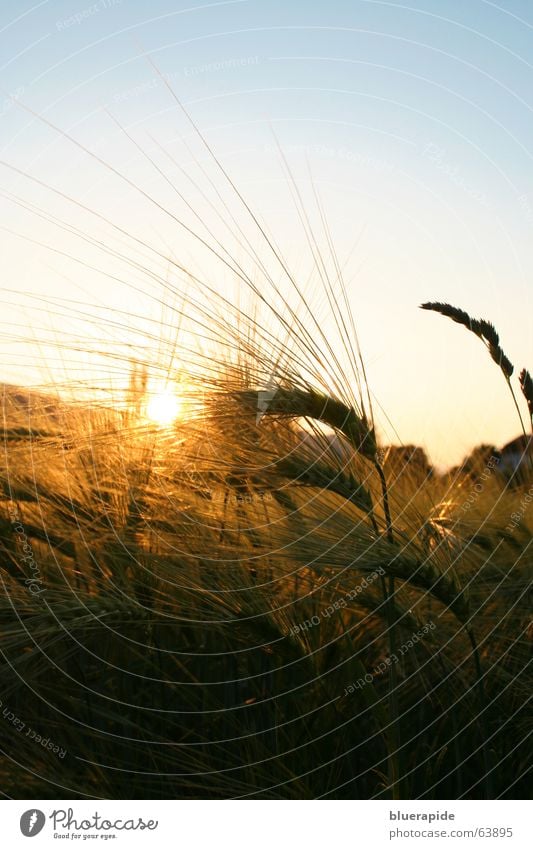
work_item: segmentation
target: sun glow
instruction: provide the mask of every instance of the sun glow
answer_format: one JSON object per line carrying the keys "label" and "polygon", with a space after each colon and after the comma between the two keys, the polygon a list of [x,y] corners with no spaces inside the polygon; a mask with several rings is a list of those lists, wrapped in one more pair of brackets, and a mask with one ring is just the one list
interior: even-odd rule
{"label": "sun glow", "polygon": [[182,404],[179,397],[169,389],[163,389],[163,390],[151,393],[146,407],[146,411],[147,417],[160,427],[170,426],[180,415],[182,408]]}

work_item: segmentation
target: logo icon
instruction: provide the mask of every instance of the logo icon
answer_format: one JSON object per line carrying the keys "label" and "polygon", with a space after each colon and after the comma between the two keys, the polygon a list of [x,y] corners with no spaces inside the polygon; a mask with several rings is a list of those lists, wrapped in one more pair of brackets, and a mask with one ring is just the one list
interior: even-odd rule
{"label": "logo icon", "polygon": [[257,404],[256,425],[258,425],[268,409],[270,403],[276,394],[278,387],[274,378],[275,376],[273,372],[269,379],[266,390],[259,390],[257,393]]}
{"label": "logo icon", "polygon": [[23,835],[27,837],[33,837],[40,833],[45,824],[46,818],[44,813],[37,809],[30,809],[23,813],[20,819],[20,828]]}

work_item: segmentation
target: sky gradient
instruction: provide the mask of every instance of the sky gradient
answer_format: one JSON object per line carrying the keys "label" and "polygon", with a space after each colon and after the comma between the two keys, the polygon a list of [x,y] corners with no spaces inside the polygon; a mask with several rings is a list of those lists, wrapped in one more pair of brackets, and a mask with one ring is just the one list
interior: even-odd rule
{"label": "sky gradient", "polygon": [[[109,227],[20,174],[29,173],[184,261],[216,274],[178,229],[138,192],[50,126],[58,126],[164,204],[177,203],[168,183],[146,163],[136,144],[155,155],[175,182],[186,186],[192,153],[201,154],[188,124],[146,55],[156,64],[253,207],[273,230],[284,253],[303,279],[310,269],[305,243],[276,147],[278,141],[306,198],[310,190],[309,172],[322,200],[346,280],[373,394],[404,442],[422,444],[439,465],[454,463],[477,442],[504,443],[520,430],[508,389],[478,341],[457,325],[417,308],[425,300],[446,301],[496,323],[504,348],[516,366],[533,368],[532,252],[533,216],[533,8],[529,2],[414,0],[409,4],[373,0],[321,3],[239,0],[225,3],[113,0],[4,4],[0,10],[1,78],[0,111],[2,183],[1,247],[4,260],[1,352],[6,367],[2,380],[36,380],[37,357],[44,357],[53,380],[59,353],[30,346],[33,337],[42,343],[45,324],[56,334],[77,332],[76,318],[57,320],[50,305],[63,299],[83,300],[104,319],[108,307],[162,319],[141,278],[137,295],[67,258],[67,252],[92,263],[92,246],[38,218],[26,204],[34,204],[94,237],[109,237]],[[128,327],[94,331],[95,338],[128,341]],[[203,200],[189,184],[190,195],[203,215]],[[386,439],[394,439],[393,429],[381,418]],[[9,335],[26,336],[26,345],[10,340]],[[54,253],[36,241],[62,250]]]}

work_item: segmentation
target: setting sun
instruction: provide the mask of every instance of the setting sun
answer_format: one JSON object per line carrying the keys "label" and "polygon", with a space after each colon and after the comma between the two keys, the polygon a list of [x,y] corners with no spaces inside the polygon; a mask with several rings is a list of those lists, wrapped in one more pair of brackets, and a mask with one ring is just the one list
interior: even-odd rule
{"label": "setting sun", "polygon": [[149,418],[158,425],[163,427],[171,425],[178,417],[182,406],[180,400],[175,393],[168,389],[154,393],[150,397],[146,409],[146,413]]}

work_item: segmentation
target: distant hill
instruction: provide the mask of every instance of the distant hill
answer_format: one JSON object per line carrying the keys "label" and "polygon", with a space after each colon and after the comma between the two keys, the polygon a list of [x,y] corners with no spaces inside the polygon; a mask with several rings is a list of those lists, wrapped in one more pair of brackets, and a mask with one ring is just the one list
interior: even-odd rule
{"label": "distant hill", "polygon": [[0,422],[0,429],[5,439],[21,439],[34,436],[56,435],[65,406],[64,402],[57,396],[39,390],[11,384],[0,383],[0,399],[2,418]]}
{"label": "distant hill", "polygon": [[468,475],[473,480],[477,480],[489,468],[493,469],[497,479],[506,484],[522,485],[533,480],[533,437],[522,434],[500,447],[489,444],[482,444],[474,448],[463,460],[459,465],[450,469],[449,475],[454,477],[460,474]]}

